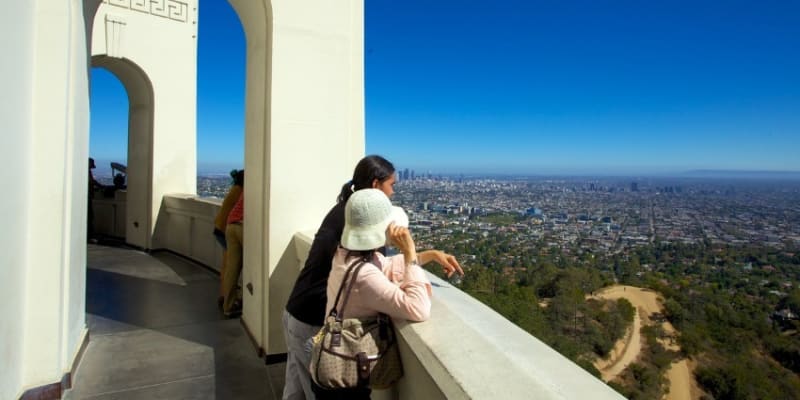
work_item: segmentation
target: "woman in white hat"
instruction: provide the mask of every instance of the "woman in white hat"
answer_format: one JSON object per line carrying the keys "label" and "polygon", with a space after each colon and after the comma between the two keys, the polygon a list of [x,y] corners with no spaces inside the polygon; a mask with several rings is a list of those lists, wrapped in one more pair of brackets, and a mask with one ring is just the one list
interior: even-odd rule
{"label": "woman in white hat", "polygon": [[[326,314],[333,308],[337,293],[347,270],[353,264],[363,260],[365,264],[361,268],[351,289],[345,310],[337,310],[340,314],[344,311],[348,318],[371,317],[383,313],[392,317],[416,321],[424,321],[429,317],[431,306],[431,284],[423,270],[419,265],[414,242],[407,228],[394,221],[398,214],[394,210],[388,197],[379,189],[363,189],[352,194],[345,205],[345,224],[339,247],[334,255],[332,267],[327,284],[327,297]],[[369,398],[370,390],[366,388],[327,391],[315,386],[316,398]],[[379,250],[387,243],[387,238],[401,253],[387,258]]]}
{"label": "woman in white hat", "polygon": [[[345,272],[350,264],[360,259],[366,260],[367,264],[361,269],[347,305],[347,316],[353,318],[374,316],[381,312],[393,317],[417,321],[424,321],[429,317],[431,288],[428,278],[417,262],[417,256],[414,242],[407,228],[394,223],[392,205],[384,193],[376,189],[366,189],[355,193],[348,200],[345,210],[345,225],[339,248],[334,256],[332,269],[328,279],[326,312],[331,309]],[[390,257],[383,256],[378,250],[387,243],[387,237],[401,254]]]}

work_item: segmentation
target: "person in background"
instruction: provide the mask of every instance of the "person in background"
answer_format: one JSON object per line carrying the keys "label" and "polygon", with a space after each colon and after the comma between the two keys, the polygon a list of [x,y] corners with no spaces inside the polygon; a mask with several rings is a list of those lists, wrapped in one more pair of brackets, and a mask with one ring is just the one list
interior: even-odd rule
{"label": "person in background", "polygon": [[233,318],[241,314],[242,308],[242,294],[238,284],[243,264],[243,230],[244,208],[244,194],[242,190],[227,219],[226,232],[227,255],[225,272],[222,275],[222,282],[224,297],[223,308],[223,312],[226,318]]}
{"label": "person in background", "polygon": [[113,186],[115,190],[125,190],[126,188],[125,177],[120,173],[118,173],[114,176],[113,181]]}
{"label": "person in background", "polygon": [[[244,169],[238,170],[233,169],[230,174],[233,179],[233,182],[227,193],[217,214],[216,214],[213,234],[223,249],[223,255],[222,266],[220,272],[220,277],[224,276],[227,262],[227,249],[226,234],[227,220],[230,213],[243,191],[244,179]],[[219,307],[222,307],[225,293],[221,278],[220,283],[220,290],[218,300]]]}
{"label": "person in background", "polygon": [[93,203],[94,193],[96,189],[103,189],[105,186],[100,183],[94,178],[92,170],[96,168],[95,161],[93,158],[88,158],[88,190],[87,213],[87,241],[93,243],[97,243],[97,238],[95,237]]}
{"label": "person in background", "polygon": [[[311,348],[310,338],[316,334],[323,324],[325,315],[327,280],[331,269],[333,257],[335,253],[345,225],[345,204],[352,194],[360,190],[373,188],[381,190],[388,198],[394,194],[395,169],[392,163],[379,155],[370,155],[360,160],[354,170],[352,180],[343,185],[336,203],[325,217],[315,236],[306,262],[295,283],[283,315],[284,333],[287,345],[287,363],[283,399],[314,399],[309,371]],[[463,272],[455,257],[439,250],[431,250],[418,253],[418,261],[424,264],[431,261],[437,261],[448,275]]]}

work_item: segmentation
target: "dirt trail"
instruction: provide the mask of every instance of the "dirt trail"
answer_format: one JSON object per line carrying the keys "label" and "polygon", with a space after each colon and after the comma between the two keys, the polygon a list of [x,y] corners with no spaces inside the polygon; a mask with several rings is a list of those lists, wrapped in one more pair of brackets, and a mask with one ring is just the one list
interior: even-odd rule
{"label": "dirt trail", "polygon": [[[639,332],[642,324],[649,325],[657,322],[652,319],[653,315],[663,313],[663,308],[658,300],[658,294],[652,291],[630,286],[615,285],[604,289],[596,293],[594,297],[613,300],[623,298],[631,302],[636,310],[632,329],[628,331],[625,337],[616,343],[609,359],[596,361],[595,365],[601,373],[603,380],[607,382],[618,376],[629,364],[637,359],[641,350],[641,336]],[[699,391],[694,389],[696,385],[692,377],[690,365],[685,359],[672,364],[667,372],[667,376],[670,382],[670,392],[665,396],[665,400],[685,400],[700,399]],[[669,322],[664,321],[661,325],[667,334],[675,334],[675,329]],[[679,346],[668,339],[660,343],[670,350],[679,350]]]}
{"label": "dirt trail", "polygon": [[628,329],[624,338],[616,343],[611,352],[611,357],[607,360],[598,359],[595,363],[595,365],[601,373],[602,379],[607,382],[615,378],[632,362],[633,362],[641,351],[641,336],[640,332],[641,324],[641,320],[639,316],[639,311],[637,310],[633,320],[632,328]]}
{"label": "dirt trail", "polygon": [[691,390],[691,373],[687,360],[684,359],[672,364],[668,370],[666,375],[670,382],[670,391],[665,398],[666,400],[692,399]]}

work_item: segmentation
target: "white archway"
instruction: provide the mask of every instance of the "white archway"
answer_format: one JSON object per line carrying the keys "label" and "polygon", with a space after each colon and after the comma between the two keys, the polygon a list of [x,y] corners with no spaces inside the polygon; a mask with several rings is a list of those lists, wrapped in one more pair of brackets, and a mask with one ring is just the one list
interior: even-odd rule
{"label": "white archway", "polygon": [[[14,99],[0,113],[10,135],[3,135],[2,160],[7,185],[14,188],[0,201],[15,229],[4,234],[0,246],[14,268],[6,268],[0,287],[9,299],[0,306],[4,315],[25,315],[24,321],[0,330],[0,339],[8,345],[9,370],[0,375],[0,398],[16,398],[27,389],[57,390],[86,340],[85,307],[87,163],[89,144],[89,72],[92,61],[115,70],[130,92],[153,90],[151,96],[128,93],[135,98],[134,124],[152,124],[150,172],[149,221],[139,225],[151,230],[165,193],[196,193],[196,32],[197,0],[34,0],[9,2],[0,16],[0,31],[7,39],[1,77],[8,98]],[[364,149],[363,0],[320,1],[304,0],[229,0],[240,17],[247,39],[245,165],[247,173],[244,280],[254,288],[245,292],[244,320],[259,346],[270,354],[284,352],[280,315],[298,270],[298,256],[293,243],[295,233],[315,230]],[[158,248],[154,237],[139,245],[144,248]]]}
{"label": "white archway", "polygon": [[124,58],[116,58],[103,55],[96,55],[91,58],[91,66],[104,68],[113,73],[123,85],[128,95],[129,105],[128,120],[127,191],[125,225],[125,242],[145,248],[147,244],[152,242],[152,230],[145,228],[153,225],[152,183],[154,96],[152,84],[146,73],[132,61]]}
{"label": "white archway", "polygon": [[164,193],[196,193],[196,66],[197,0],[138,1],[130,0],[92,0],[84,6],[85,11],[94,13],[92,18],[86,17],[87,31],[91,29],[91,65],[103,67],[114,73],[123,83],[129,95],[128,190],[126,204],[125,242],[144,249],[161,248],[155,229]]}

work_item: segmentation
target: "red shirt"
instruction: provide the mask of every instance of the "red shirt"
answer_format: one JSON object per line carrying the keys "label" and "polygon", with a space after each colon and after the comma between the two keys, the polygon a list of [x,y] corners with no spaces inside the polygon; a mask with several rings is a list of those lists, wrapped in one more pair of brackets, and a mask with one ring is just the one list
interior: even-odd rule
{"label": "red shirt", "polygon": [[239,223],[243,221],[244,204],[244,193],[242,192],[233,208],[230,212],[227,219],[227,224],[235,223]]}

